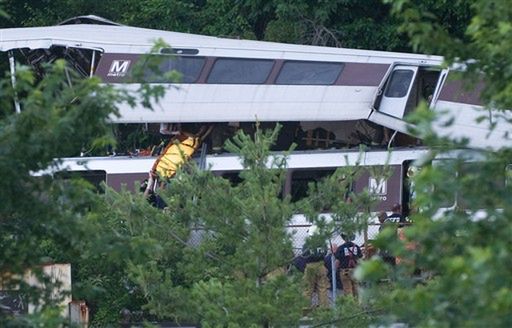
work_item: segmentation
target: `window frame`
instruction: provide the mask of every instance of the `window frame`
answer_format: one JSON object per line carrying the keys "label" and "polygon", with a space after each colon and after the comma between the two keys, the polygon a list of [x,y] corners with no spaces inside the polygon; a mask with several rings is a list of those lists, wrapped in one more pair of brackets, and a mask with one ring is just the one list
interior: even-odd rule
{"label": "window frame", "polygon": [[[276,59],[258,58],[252,58],[230,57],[216,57],[205,79],[205,84],[225,84],[248,85],[257,85],[266,84],[276,64]],[[268,72],[262,82],[222,82],[216,81],[214,82],[210,81],[211,78],[216,66],[219,61],[228,61],[226,60],[241,61],[253,61],[266,62],[270,63],[270,66]]]}
{"label": "window frame", "polygon": [[[316,85],[320,86],[331,85],[335,85],[339,79],[345,67],[345,62],[318,61],[296,60],[284,60],[282,64],[278,73],[277,73],[273,84],[278,85]],[[326,64],[332,64],[339,65],[340,68],[339,71],[333,80],[329,83],[313,83],[309,81],[302,83],[288,83],[290,82],[283,83],[278,80],[288,64],[298,64],[296,63],[317,64],[321,65]]]}
{"label": "window frame", "polygon": [[[183,82],[185,81],[161,81],[153,80],[148,78],[144,83],[159,84],[195,84],[199,81],[203,71],[206,65],[208,57],[206,56],[181,55],[168,54],[154,54],[153,56],[162,56],[167,57],[163,59],[162,63],[166,63],[170,60],[177,60],[180,58],[185,58],[202,59],[202,62],[193,81]],[[172,71],[175,71],[184,76],[186,75],[175,68],[172,69],[164,71],[160,70],[163,75],[168,73]],[[144,65],[144,74],[148,73],[155,74],[147,69],[147,59]]]}
{"label": "window frame", "polygon": [[[414,82],[414,71],[410,69],[394,69],[390,77],[389,82],[386,87],[384,94],[385,98],[397,98],[397,99],[406,97],[409,93],[411,86]],[[407,88],[404,89],[406,90],[398,90],[403,92],[405,93],[395,96],[396,95],[391,95],[391,87],[394,81],[394,77],[399,73],[404,73],[406,72],[410,74],[408,83]]]}

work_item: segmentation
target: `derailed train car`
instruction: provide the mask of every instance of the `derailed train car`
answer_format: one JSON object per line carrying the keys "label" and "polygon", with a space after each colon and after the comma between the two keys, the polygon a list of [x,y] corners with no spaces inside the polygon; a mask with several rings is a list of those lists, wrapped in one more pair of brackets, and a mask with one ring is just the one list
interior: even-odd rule
{"label": "derailed train car", "polygon": [[[124,26],[93,16],[71,19],[58,26],[6,29],[0,30],[0,50],[8,53],[14,75],[16,60],[31,65],[43,75],[42,64],[63,58],[84,77],[97,76],[107,83],[133,91],[142,83],[170,85],[164,98],[154,105],[155,111],[138,108],[120,107],[121,117],[112,117],[112,122],[118,124],[214,124],[215,128],[208,142],[214,148],[223,135],[229,134],[233,126],[240,127],[257,121],[269,124],[280,122],[288,136],[283,142],[285,146],[295,142],[307,149],[320,148],[344,148],[361,144],[407,146],[416,146],[422,142],[409,135],[408,124],[403,118],[425,100],[433,111],[449,113],[447,117],[453,117],[453,124],[448,126],[440,122],[435,127],[440,133],[458,138],[466,138],[473,147],[500,147],[506,134],[505,119],[492,110],[485,112],[480,97],[481,84],[468,91],[460,81],[451,81],[450,69],[442,67],[443,57],[425,55],[312,46],[221,38]],[[133,74],[134,67],[144,67],[150,57],[158,57],[158,70],[137,75]],[[176,71],[182,75],[179,80],[167,80],[165,72]],[[169,45],[158,48],[155,53],[154,45],[157,40]],[[484,114],[489,120],[477,124],[476,119]],[[497,126],[489,137],[489,121]]]}

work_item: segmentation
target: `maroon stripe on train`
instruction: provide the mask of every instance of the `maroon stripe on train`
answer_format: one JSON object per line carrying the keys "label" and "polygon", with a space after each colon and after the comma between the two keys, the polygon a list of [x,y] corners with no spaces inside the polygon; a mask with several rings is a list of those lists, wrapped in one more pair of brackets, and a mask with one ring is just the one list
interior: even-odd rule
{"label": "maroon stripe on train", "polygon": [[354,86],[378,86],[381,82],[389,68],[389,64],[360,63],[345,63],[344,68],[338,80],[335,84],[337,85]]}
{"label": "maroon stripe on train", "polygon": [[[378,86],[384,77],[389,67],[389,64],[361,63],[343,63],[344,66],[340,75],[334,84],[348,86]],[[128,77],[132,70],[134,65],[140,57],[140,54],[105,53],[102,57],[98,65],[95,75],[99,77],[106,83],[128,83]],[[196,83],[205,83],[207,74],[210,71],[214,61],[214,57],[206,57],[206,63]],[[270,84],[274,83],[284,61],[276,58],[276,62],[265,84]],[[118,62],[114,65],[114,61]]]}
{"label": "maroon stripe on train", "polygon": [[474,105],[483,106],[483,102],[480,96],[482,92],[484,87],[484,83],[482,81],[473,86],[467,86],[460,80],[452,80],[446,82],[443,87],[441,91],[440,95],[438,99],[443,101],[447,101]]}

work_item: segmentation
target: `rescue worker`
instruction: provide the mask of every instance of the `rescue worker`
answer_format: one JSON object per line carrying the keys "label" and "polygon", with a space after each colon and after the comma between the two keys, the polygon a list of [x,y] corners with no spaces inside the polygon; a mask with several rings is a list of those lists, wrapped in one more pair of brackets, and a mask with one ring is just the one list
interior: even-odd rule
{"label": "rescue worker", "polygon": [[339,246],[335,254],[338,266],[340,270],[341,280],[343,287],[344,295],[351,295],[355,298],[357,298],[357,283],[353,277],[353,272],[357,264],[359,259],[362,258],[362,254],[361,250],[359,246],[353,242],[354,237],[343,234],[341,236],[345,242]]}
{"label": "rescue worker", "polygon": [[302,256],[305,258],[306,264],[303,277],[304,285],[304,296],[306,297],[313,307],[313,296],[316,294],[318,298],[318,307],[328,307],[329,304],[328,299],[328,288],[329,286],[327,270],[324,265],[324,258],[327,252],[326,251],[325,242],[316,236],[310,236],[305,244]]}

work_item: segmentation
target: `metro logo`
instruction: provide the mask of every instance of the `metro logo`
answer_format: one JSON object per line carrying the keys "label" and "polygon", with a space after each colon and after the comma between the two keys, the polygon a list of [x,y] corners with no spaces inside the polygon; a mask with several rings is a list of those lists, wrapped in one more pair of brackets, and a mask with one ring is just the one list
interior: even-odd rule
{"label": "metro logo", "polygon": [[120,77],[125,77],[131,62],[130,60],[113,60],[108,73],[107,76]]}
{"label": "metro logo", "polygon": [[386,195],[387,195],[387,180],[385,179],[378,179],[371,177],[369,179],[369,185],[368,185],[370,193],[381,196]]}

